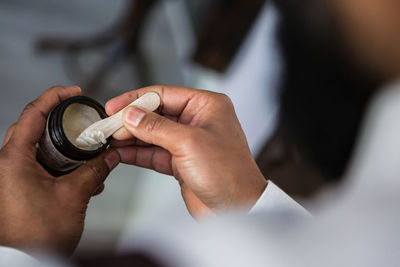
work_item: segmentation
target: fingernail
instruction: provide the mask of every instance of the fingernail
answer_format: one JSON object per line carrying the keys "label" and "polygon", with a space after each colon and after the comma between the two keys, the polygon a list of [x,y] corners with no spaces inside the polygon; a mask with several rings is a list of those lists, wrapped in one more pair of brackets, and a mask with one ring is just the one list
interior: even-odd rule
{"label": "fingernail", "polygon": [[119,158],[117,153],[115,152],[107,152],[109,153],[105,155],[104,160],[106,164],[110,171],[114,169],[118,164],[119,162]]}
{"label": "fingernail", "polygon": [[125,122],[134,127],[137,127],[145,115],[146,114],[145,111],[135,107],[132,107],[128,109],[125,114]]}

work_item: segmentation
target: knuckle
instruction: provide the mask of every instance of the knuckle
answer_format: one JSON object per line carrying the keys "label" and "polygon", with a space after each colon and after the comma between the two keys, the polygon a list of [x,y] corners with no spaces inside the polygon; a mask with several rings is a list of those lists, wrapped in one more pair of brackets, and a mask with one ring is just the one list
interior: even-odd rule
{"label": "knuckle", "polygon": [[166,121],[166,118],[164,117],[158,116],[160,117],[154,117],[150,119],[146,125],[146,131],[150,133],[155,132],[156,132],[162,129]]}
{"label": "knuckle", "polygon": [[233,106],[231,99],[229,96],[223,93],[212,92],[208,92],[208,96],[209,100],[207,101],[211,102],[216,105],[221,106]]}
{"label": "knuckle", "polygon": [[127,92],[122,95],[128,99],[136,99],[138,98],[138,94],[136,90],[132,90],[132,91]]}
{"label": "knuckle", "polygon": [[22,113],[23,114],[27,113],[33,110],[37,109],[37,104],[36,100],[33,101],[28,103],[25,107]]}
{"label": "knuckle", "polygon": [[231,98],[227,95],[222,93],[218,93],[218,100],[222,102],[221,103],[228,105],[232,105],[232,103]]}
{"label": "knuckle", "polygon": [[213,98],[214,101],[213,102],[216,107],[220,112],[225,113],[231,113],[234,111],[234,107],[233,103],[231,99],[228,95],[221,93],[216,93],[216,94]]}
{"label": "knuckle", "polygon": [[64,86],[55,86],[51,87],[41,96],[46,95],[57,95],[57,97],[59,93],[67,90],[68,89]]}
{"label": "knuckle", "polygon": [[68,89],[74,88],[72,87],[60,86],[57,86],[53,87],[49,90],[50,94],[55,95],[61,102],[60,95],[64,94],[70,90]]}
{"label": "knuckle", "polygon": [[41,105],[39,104],[38,103],[39,99],[37,99],[27,104],[23,111],[21,115],[23,116],[30,113],[36,113],[38,112],[42,114],[42,116],[47,117],[47,115],[43,110]]}
{"label": "knuckle", "polygon": [[[70,87],[78,91],[82,91],[81,87],[79,86],[74,86]],[[65,88],[65,87],[64,86],[64,88]]]}
{"label": "knuckle", "polygon": [[7,131],[10,132],[14,130],[17,124],[18,123],[13,123],[8,129]]}
{"label": "knuckle", "polygon": [[35,109],[37,105],[36,102],[36,100],[32,101],[27,104],[25,109],[29,110],[30,109]]}
{"label": "knuckle", "polygon": [[78,86],[54,86],[50,88],[45,92],[51,95],[55,95],[60,101],[61,103],[60,95],[64,95],[67,94],[73,90],[76,90],[81,92],[81,88]]}

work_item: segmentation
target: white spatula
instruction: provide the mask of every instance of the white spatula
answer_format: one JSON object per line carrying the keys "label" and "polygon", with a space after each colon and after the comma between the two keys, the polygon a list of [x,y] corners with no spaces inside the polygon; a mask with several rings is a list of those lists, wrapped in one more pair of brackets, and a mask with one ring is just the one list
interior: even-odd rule
{"label": "white spatula", "polygon": [[[123,127],[122,114],[124,109],[113,115],[105,119],[98,121],[91,125],[81,133],[79,137],[76,139],[76,143],[79,147],[84,148],[95,146],[102,143],[106,143],[106,139],[118,130]],[[156,110],[160,106],[161,100],[158,94],[154,92],[148,92],[142,96],[137,99],[127,106],[134,106],[152,111]]]}

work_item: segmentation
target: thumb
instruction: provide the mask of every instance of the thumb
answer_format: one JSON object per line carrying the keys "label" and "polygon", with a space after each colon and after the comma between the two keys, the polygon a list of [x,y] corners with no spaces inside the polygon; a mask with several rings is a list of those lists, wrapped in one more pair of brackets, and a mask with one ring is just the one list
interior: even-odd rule
{"label": "thumb", "polygon": [[191,129],[191,127],[173,121],[165,117],[150,111],[141,109],[137,107],[129,107],[124,110],[122,118],[124,125],[130,133],[139,139],[147,143],[160,146],[169,151],[173,151],[177,144],[181,142]]}
{"label": "thumb", "polygon": [[95,193],[99,186],[101,186],[106,178],[109,174],[118,164],[120,160],[119,154],[113,149],[109,149],[96,158],[89,161],[74,171],[67,175],[61,177],[61,181],[63,185],[71,189],[70,191],[76,192],[80,198],[86,199],[88,200]]}

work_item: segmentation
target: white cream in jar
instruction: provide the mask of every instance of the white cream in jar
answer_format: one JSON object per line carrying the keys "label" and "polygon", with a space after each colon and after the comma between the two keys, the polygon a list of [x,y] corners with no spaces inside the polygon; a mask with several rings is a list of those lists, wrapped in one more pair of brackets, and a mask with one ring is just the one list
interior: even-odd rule
{"label": "white cream in jar", "polygon": [[78,167],[86,161],[95,157],[107,148],[109,141],[84,148],[79,146],[75,141],[82,131],[92,124],[107,117],[103,106],[91,98],[83,96],[77,96],[62,102],[53,109],[48,118],[46,128],[40,141],[37,156],[38,159],[46,169],[55,174],[61,174],[69,172]]}

